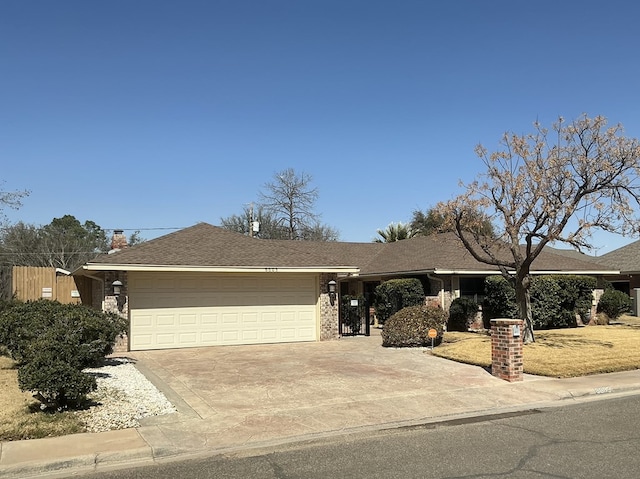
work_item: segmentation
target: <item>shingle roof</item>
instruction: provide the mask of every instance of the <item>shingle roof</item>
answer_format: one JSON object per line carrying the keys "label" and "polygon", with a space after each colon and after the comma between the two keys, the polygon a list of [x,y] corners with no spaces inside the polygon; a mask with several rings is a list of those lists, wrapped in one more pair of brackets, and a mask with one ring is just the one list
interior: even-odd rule
{"label": "shingle roof", "polygon": [[[467,250],[459,239],[452,232],[443,234],[417,237],[389,244],[388,249],[383,255],[379,255],[376,261],[367,265],[361,273],[368,274],[396,271],[400,272],[423,271],[496,271],[497,267],[477,261]],[[548,251],[543,251],[534,261],[532,265],[532,271],[566,272],[575,271],[603,271],[612,269],[588,260],[556,255]]]}
{"label": "shingle roof", "polygon": [[[231,267],[261,267],[298,268],[347,267],[360,268],[360,275],[376,275],[444,270],[455,271],[496,271],[496,267],[476,261],[453,233],[413,238],[392,243],[363,243],[268,240],[252,238],[204,223],[199,224],[109,255],[103,255],[91,262],[100,264]],[[608,271],[612,269],[606,265],[544,251],[534,262],[532,271]]]}
{"label": "shingle roof", "polygon": [[187,266],[236,267],[263,267],[300,268],[354,266],[354,265],[342,263],[335,258],[318,255],[310,251],[302,251],[291,247],[293,242],[284,242],[266,241],[241,235],[206,223],[200,223],[194,226],[121,250],[115,253],[101,256],[90,262],[99,264]]}
{"label": "shingle roof", "polygon": [[624,273],[635,273],[640,272],[640,240],[595,258],[596,262],[619,270]]}

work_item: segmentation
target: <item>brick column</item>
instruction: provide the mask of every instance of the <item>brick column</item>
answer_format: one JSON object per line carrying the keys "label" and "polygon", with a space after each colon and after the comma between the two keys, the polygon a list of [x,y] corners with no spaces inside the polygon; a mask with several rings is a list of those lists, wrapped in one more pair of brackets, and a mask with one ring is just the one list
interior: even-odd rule
{"label": "brick column", "polygon": [[522,338],[523,326],[523,321],[515,319],[491,319],[491,326],[492,366],[492,375],[510,382],[523,381],[523,342]]}
{"label": "brick column", "polygon": [[320,286],[319,284],[320,294],[320,341],[339,339],[339,329],[338,320],[339,311],[338,307],[339,295],[338,293],[332,306],[327,289],[327,285],[330,280],[336,280],[337,276],[335,274],[323,273],[319,276]]}

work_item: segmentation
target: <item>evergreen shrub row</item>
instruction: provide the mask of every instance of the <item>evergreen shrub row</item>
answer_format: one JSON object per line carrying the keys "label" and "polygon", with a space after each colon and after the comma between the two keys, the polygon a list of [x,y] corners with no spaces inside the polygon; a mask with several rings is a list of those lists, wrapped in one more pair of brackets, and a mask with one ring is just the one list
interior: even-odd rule
{"label": "evergreen shrub row", "polygon": [[[595,278],[586,276],[572,275],[533,276],[530,290],[533,325],[535,329],[545,329],[575,327],[577,325],[576,314],[586,320],[591,308],[593,291],[597,286]],[[519,311],[516,299],[514,287],[503,276],[490,276],[485,281],[485,297],[483,303],[483,319],[486,327],[490,328],[490,319],[497,318],[519,318]]]}

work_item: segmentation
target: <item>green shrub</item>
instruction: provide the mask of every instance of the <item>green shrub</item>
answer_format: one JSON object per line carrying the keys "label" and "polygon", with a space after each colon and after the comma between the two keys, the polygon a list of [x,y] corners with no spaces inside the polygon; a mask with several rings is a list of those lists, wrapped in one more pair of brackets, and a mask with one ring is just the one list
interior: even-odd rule
{"label": "green shrub", "polygon": [[514,319],[519,317],[519,310],[516,302],[515,291],[512,285],[503,276],[490,276],[485,279],[485,296],[483,302],[483,320],[485,328],[489,329],[491,327],[490,322],[491,319],[502,318]]}
{"label": "green shrub", "polygon": [[449,318],[447,324],[447,331],[459,331],[466,332],[475,320],[478,309],[478,304],[474,301],[468,298],[457,298],[452,301],[449,310]]}
{"label": "green shrub", "polygon": [[83,367],[95,366],[107,355],[113,351],[113,346],[118,335],[126,330],[126,321],[114,313],[105,313],[82,305],[64,304],[54,301],[40,300],[27,302],[14,301],[11,306],[0,311],[0,343],[7,347],[12,358],[19,363],[24,362],[27,349],[36,339],[47,338],[55,342],[63,341],[67,336],[75,338],[75,343],[71,346],[74,350],[74,356]]}
{"label": "green shrub", "polygon": [[[597,281],[594,277],[573,275],[553,275],[560,287],[560,298],[562,305],[562,309],[566,311],[572,311],[578,314],[584,319],[590,314],[593,301],[593,291],[597,286]],[[575,315],[573,321],[575,324]]]}
{"label": "green shrub", "polygon": [[56,345],[46,341],[33,342],[33,348],[38,348],[37,352],[29,355],[29,361],[21,365],[18,369],[18,382],[21,390],[35,392],[34,397],[40,401],[42,409],[55,409],[60,410],[81,405],[87,394],[96,388],[96,378],[83,372],[74,360],[69,360],[67,346],[62,344]]}
{"label": "green shrub", "polygon": [[[534,329],[544,329],[574,327],[577,325],[576,314],[586,317],[591,307],[593,290],[596,286],[595,278],[585,276],[569,275],[550,275],[532,277],[530,293]],[[497,318],[516,318],[520,316],[513,286],[502,276],[492,276],[485,279],[485,298],[483,304],[483,319],[486,328],[490,327],[490,319]]]}
{"label": "green shrub", "polygon": [[391,316],[405,307],[412,306],[423,305],[425,297],[423,286],[419,279],[412,278],[406,278],[402,279],[392,279],[378,285],[375,290],[374,301],[374,305],[379,322],[383,324]]}
{"label": "green shrub", "polygon": [[558,283],[553,277],[549,276],[543,276],[532,278],[530,294],[533,323],[534,329],[546,329],[562,327],[569,327],[565,322],[567,318],[563,313],[561,297],[562,292]]}
{"label": "green shrub", "polygon": [[606,289],[602,295],[598,303],[597,312],[606,314],[611,319],[616,319],[623,314],[631,311],[632,303],[630,296],[623,292],[613,289]]}
{"label": "green shrub", "polygon": [[439,344],[444,333],[444,329],[447,319],[446,313],[438,307],[420,305],[422,306],[412,306],[404,308],[392,315],[384,325],[382,332],[383,347],[415,347],[431,345],[431,338],[427,337],[429,329],[436,329],[438,334],[433,344]]}
{"label": "green shrub", "polygon": [[64,305],[54,301],[42,300],[33,302],[16,302],[0,312],[0,343],[6,347],[10,354],[18,363],[18,377],[20,386],[23,391],[30,391],[47,407],[64,408],[78,405],[85,394],[95,387],[95,379],[81,371],[86,368],[99,365],[106,355],[111,353],[117,336],[125,331],[126,321],[112,313],[105,313],[80,305]]}

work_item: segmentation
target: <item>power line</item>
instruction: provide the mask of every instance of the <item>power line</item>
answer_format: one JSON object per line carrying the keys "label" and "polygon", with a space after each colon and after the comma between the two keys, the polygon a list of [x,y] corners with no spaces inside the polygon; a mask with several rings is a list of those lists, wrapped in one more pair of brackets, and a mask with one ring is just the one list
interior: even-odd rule
{"label": "power line", "polygon": [[128,231],[142,231],[165,230],[176,230],[185,229],[185,227],[150,227],[148,228],[100,228],[106,231],[113,231],[117,230]]}
{"label": "power line", "polygon": [[[100,227],[101,230],[106,232],[119,230],[124,231],[148,231],[169,230],[179,230],[187,228],[185,227],[158,227],[136,228],[104,228]],[[11,225],[7,226],[0,226],[0,230],[10,230],[14,229],[15,225]],[[36,226],[37,229],[41,229],[43,226]],[[33,225],[24,225],[27,226],[35,226]],[[48,226],[50,225],[43,225]]]}

